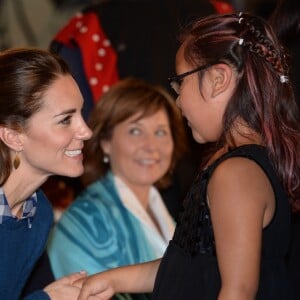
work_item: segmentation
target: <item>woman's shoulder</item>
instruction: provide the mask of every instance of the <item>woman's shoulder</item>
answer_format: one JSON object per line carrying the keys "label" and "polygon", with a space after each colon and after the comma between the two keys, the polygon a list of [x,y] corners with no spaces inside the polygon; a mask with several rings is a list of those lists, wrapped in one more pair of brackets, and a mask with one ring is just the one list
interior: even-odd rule
{"label": "woman's shoulder", "polygon": [[38,189],[36,192],[37,200],[37,206],[40,212],[41,211],[43,210],[45,214],[51,215],[52,218],[53,216],[53,207],[51,203],[45,194],[42,189]]}

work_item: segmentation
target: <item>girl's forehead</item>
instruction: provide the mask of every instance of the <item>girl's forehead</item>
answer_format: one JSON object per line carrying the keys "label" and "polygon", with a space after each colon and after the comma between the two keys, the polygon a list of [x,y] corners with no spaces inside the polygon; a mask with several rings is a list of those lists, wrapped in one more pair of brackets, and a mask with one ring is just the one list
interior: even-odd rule
{"label": "girl's forehead", "polygon": [[184,59],[184,47],[182,44],[178,49],[176,55],[176,61],[179,60]]}
{"label": "girl's forehead", "polygon": [[176,55],[176,70],[177,74],[179,74],[185,72],[185,70],[189,70],[190,69],[190,65],[189,64],[186,60],[184,56],[184,49],[180,47]]}

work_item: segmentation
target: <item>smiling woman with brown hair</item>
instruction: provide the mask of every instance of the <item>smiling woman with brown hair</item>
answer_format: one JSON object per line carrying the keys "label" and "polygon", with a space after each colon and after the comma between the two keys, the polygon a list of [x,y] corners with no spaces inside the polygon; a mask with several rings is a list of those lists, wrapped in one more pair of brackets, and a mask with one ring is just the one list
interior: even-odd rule
{"label": "smiling woman with brown hair", "polygon": [[[85,123],[81,115],[83,99],[78,87],[64,61],[46,51],[28,48],[29,49],[10,49],[0,53],[0,194],[0,225],[1,251],[0,278],[0,299],[20,300],[22,290],[36,262],[43,252],[53,220],[52,207],[39,187],[52,175],[61,175],[73,177],[81,175],[83,171],[82,152],[84,141],[91,137],[91,132]],[[71,286],[72,282],[85,275],[77,273],[48,285],[43,291],[36,291],[25,299],[73,299],[77,297],[79,289]]]}

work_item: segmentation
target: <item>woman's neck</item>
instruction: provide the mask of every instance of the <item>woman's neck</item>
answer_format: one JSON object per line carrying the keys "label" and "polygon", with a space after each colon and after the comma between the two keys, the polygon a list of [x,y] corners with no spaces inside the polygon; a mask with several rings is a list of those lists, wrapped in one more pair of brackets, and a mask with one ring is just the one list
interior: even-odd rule
{"label": "woman's neck", "polygon": [[21,209],[24,203],[39,187],[47,178],[36,178],[33,176],[31,177],[27,175],[22,174],[21,170],[12,170],[12,172],[2,187],[11,210],[12,214],[16,216],[21,212]]}
{"label": "woman's neck", "polygon": [[140,188],[133,188],[132,190],[135,195],[141,204],[144,208],[146,210],[148,209],[149,203],[149,197],[150,187],[142,187]]}

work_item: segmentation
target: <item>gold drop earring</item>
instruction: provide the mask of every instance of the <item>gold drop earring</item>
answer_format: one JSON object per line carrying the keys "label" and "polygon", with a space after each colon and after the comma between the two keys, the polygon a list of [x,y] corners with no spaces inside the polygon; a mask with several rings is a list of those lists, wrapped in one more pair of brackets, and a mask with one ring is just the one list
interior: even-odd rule
{"label": "gold drop earring", "polygon": [[18,169],[18,166],[19,168],[21,161],[18,153],[16,150],[16,154],[14,159],[13,162],[14,169]]}

